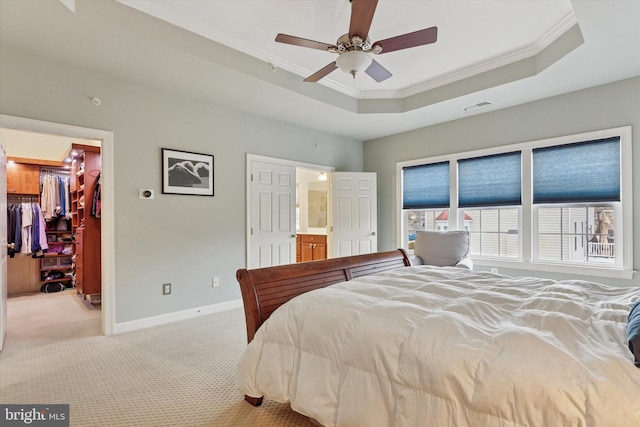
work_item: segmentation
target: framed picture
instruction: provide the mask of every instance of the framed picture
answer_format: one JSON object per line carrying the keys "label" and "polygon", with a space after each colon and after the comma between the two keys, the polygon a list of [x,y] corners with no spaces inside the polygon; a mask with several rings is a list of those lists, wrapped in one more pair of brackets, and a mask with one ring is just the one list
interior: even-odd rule
{"label": "framed picture", "polygon": [[208,196],[214,196],[214,155],[196,153],[162,148],[162,193],[167,194],[199,195]]}

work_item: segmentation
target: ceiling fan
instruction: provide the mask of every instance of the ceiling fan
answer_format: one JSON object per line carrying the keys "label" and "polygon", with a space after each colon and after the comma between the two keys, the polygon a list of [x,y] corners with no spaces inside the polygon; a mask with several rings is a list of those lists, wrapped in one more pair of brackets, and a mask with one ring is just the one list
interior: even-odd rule
{"label": "ceiling fan", "polygon": [[351,14],[349,32],[339,37],[335,45],[320,42],[280,33],[276,37],[275,42],[328,51],[339,55],[338,59],[324,67],[305,79],[304,82],[316,82],[338,68],[352,75],[355,80],[356,73],[364,72],[378,82],[388,79],[393,74],[371,57],[370,53],[379,54],[435,43],[437,39],[437,26],[389,38],[371,43],[368,35],[378,0],[349,0],[351,4]]}

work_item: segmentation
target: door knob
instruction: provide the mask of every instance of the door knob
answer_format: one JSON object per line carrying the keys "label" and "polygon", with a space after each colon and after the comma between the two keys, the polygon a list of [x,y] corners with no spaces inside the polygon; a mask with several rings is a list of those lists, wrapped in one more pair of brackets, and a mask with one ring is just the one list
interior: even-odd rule
{"label": "door knob", "polygon": [[376,236],[376,232],[372,232],[371,234],[372,236]]}

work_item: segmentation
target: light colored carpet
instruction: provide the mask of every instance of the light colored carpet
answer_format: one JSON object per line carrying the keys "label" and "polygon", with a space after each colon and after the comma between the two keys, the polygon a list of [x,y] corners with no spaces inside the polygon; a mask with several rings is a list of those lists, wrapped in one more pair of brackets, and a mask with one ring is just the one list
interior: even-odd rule
{"label": "light colored carpet", "polygon": [[261,407],[253,407],[243,400],[243,395],[234,387],[237,362],[246,344],[244,317],[241,308],[142,330],[106,337],[100,335],[100,311],[83,303],[72,289],[58,294],[44,294],[8,298],[8,330],[4,348],[0,355],[0,403],[35,404],[65,403],[70,405],[70,425],[78,426],[314,426],[309,419],[292,411],[288,405],[266,400]]}

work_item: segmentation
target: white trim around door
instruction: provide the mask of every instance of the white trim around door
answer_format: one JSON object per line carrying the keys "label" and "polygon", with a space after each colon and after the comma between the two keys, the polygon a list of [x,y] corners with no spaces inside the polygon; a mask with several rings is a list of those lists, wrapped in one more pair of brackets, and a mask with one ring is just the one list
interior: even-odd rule
{"label": "white trim around door", "polygon": [[115,334],[115,255],[114,238],[114,195],[113,132],[102,130],[6,115],[2,114],[0,118],[0,127],[19,130],[78,138],[101,140],[101,162],[102,166],[101,179],[101,218],[102,290],[101,301],[102,323],[102,333],[107,336]]}

